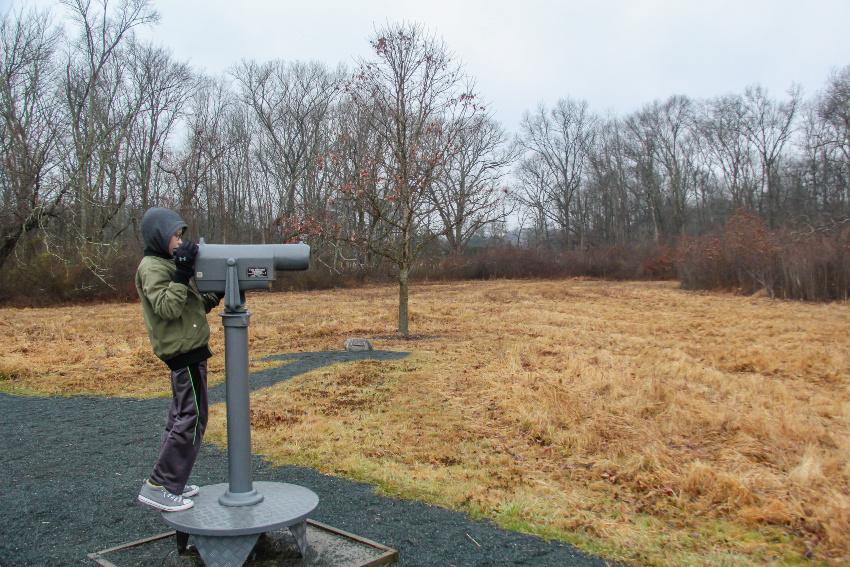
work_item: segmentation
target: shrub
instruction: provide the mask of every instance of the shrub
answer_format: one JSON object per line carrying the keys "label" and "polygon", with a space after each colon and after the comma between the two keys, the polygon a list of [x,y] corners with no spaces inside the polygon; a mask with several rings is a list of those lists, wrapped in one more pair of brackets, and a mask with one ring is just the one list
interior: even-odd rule
{"label": "shrub", "polygon": [[628,280],[643,278],[642,261],[648,253],[642,245],[606,245],[590,246],[582,250],[568,252],[563,256],[567,275],[575,277],[587,277],[620,280]]}
{"label": "shrub", "polygon": [[694,239],[683,239],[676,249],[676,270],[683,287],[689,289],[728,290],[748,294],[764,290],[771,297],[817,301],[844,300],[850,295],[848,267],[849,231],[802,231],[786,229],[771,232],[759,217],[747,211],[738,211],[729,221],[720,234],[707,235]]}
{"label": "shrub", "polygon": [[66,303],[81,303],[95,301],[121,301],[134,300],[137,296],[134,279],[140,255],[134,248],[127,246],[96,250],[98,257],[81,250],[69,257],[61,257],[50,252],[39,238],[26,243],[20,254],[6,262],[3,268],[3,276],[0,280],[0,302],[23,307],[45,306]]}
{"label": "shrub", "polygon": [[436,262],[427,260],[422,263],[419,273],[429,279],[450,280],[480,280],[503,279],[546,278],[560,277],[564,275],[563,263],[553,256],[545,256],[536,251],[510,246],[500,246],[485,250],[472,256],[452,256]]}
{"label": "shrub", "polygon": [[513,246],[502,245],[486,249],[476,254],[467,256],[453,256],[437,261],[423,260],[417,273],[428,279],[456,280],[525,279],[530,278],[547,279],[569,277],[588,277],[621,280],[638,279],[646,276],[641,264],[652,254],[658,254],[655,247],[636,245],[609,245],[591,246],[582,250],[550,253]]}

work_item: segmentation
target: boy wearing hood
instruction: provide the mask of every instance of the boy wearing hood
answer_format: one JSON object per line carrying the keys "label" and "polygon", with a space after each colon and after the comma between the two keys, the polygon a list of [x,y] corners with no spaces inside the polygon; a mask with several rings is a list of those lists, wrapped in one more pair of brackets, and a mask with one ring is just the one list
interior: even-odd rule
{"label": "boy wearing hood", "polygon": [[198,487],[186,484],[198,454],[208,418],[207,386],[207,359],[213,355],[208,346],[210,331],[205,315],[221,301],[217,294],[201,294],[191,282],[198,245],[189,240],[182,240],[187,225],[176,212],[155,206],[146,212],[140,225],[145,248],[144,255],[138,267],[135,280],[150,341],[155,355],[166,363],[171,371],[172,399],[161,452],[150,476],[143,484],[138,497],[138,501],[165,511],[186,510],[195,504],[188,498],[198,492]]}

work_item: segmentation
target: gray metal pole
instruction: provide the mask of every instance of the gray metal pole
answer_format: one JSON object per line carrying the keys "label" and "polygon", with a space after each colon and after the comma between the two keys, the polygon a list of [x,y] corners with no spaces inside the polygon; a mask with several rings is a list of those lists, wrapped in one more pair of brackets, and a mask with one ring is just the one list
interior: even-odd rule
{"label": "gray metal pole", "polygon": [[248,329],[251,314],[244,308],[244,300],[240,306],[226,305],[225,312],[221,313],[225,343],[226,399],[228,460],[229,470],[229,488],[219,499],[220,504],[226,506],[249,506],[263,501],[264,496],[253,488],[252,477],[250,419],[248,335]]}

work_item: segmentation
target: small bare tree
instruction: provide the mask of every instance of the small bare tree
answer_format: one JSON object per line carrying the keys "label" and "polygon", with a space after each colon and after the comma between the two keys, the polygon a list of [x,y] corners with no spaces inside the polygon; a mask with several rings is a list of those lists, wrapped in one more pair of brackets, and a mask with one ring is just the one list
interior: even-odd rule
{"label": "small bare tree", "polygon": [[394,24],[376,31],[371,40],[376,59],[362,62],[347,88],[349,120],[339,133],[339,149],[334,160],[340,172],[337,197],[341,205],[355,212],[346,225],[338,227],[337,237],[350,240],[393,263],[399,287],[398,331],[403,335],[409,335],[408,299],[410,269],[428,244],[454,227],[441,224],[435,193],[446,187],[447,164],[461,143],[462,127],[475,115],[484,113],[458,63],[443,42],[427,35],[420,25]]}

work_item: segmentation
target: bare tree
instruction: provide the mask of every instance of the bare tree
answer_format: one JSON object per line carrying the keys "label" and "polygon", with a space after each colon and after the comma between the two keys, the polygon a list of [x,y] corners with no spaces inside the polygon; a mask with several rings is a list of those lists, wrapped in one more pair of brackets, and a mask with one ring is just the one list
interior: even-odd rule
{"label": "bare tree", "polygon": [[235,101],[225,80],[208,77],[201,77],[195,90],[187,102],[185,127],[186,133],[184,139],[164,157],[159,167],[165,174],[168,190],[163,202],[172,207],[204,234],[217,237],[223,236],[216,228],[227,222],[236,223],[240,219],[223,217],[217,203],[222,197],[220,180],[217,176],[221,163],[231,149],[235,139],[227,135],[229,116]]}
{"label": "bare tree", "polygon": [[137,193],[137,201],[142,212],[160,199],[155,190],[160,186],[158,179],[162,172],[160,167],[169,137],[183,116],[183,110],[196,85],[195,77],[186,63],[174,61],[168,50],[147,44],[133,43],[129,53],[131,65],[133,89],[140,95],[141,105],[130,135],[130,140],[133,163],[133,186]]}
{"label": "bare tree", "polygon": [[439,178],[432,188],[432,197],[438,213],[444,225],[449,228],[445,233],[449,249],[455,254],[461,254],[470,240],[482,227],[504,218],[511,211],[501,206],[508,192],[504,179],[508,174],[510,165],[516,160],[518,152],[516,146],[507,146],[507,136],[503,127],[487,115],[473,115],[467,122],[450,126],[458,131],[457,141],[447,160],[445,174]]}
{"label": "bare tree", "polygon": [[56,73],[53,58],[59,36],[51,26],[49,14],[32,10],[22,10],[17,13],[6,12],[0,22],[0,41],[2,45],[0,56],[0,160],[0,190],[2,197],[0,212],[0,268],[4,264],[24,236],[41,228],[44,220],[54,215],[65,194],[57,175],[57,151],[59,136],[57,125],[60,108],[57,102],[55,87]]}
{"label": "bare tree", "polygon": [[653,238],[656,243],[660,242],[662,235],[666,235],[668,222],[665,213],[665,201],[663,191],[663,176],[658,159],[658,142],[653,125],[654,120],[649,117],[649,113],[645,111],[628,116],[625,121],[626,135],[625,154],[629,159],[632,179],[630,190],[651,224]]}
{"label": "bare tree", "polygon": [[673,96],[659,106],[653,104],[653,111],[649,113],[649,118],[653,123],[657,137],[656,149],[658,158],[666,173],[667,199],[671,209],[671,232],[677,236],[684,234],[688,204],[691,197],[696,195],[698,132],[694,126],[693,102],[685,96]]}
{"label": "bare tree", "polygon": [[835,146],[843,155],[846,162],[850,163],[850,64],[839,70],[833,71],[830,75],[826,87],[816,100],[816,105],[818,116],[828,128],[828,137],[824,138],[823,143]]}
{"label": "bare tree", "polygon": [[656,242],[660,236],[679,236],[684,233],[689,203],[696,194],[697,180],[699,174],[697,155],[699,143],[692,103],[687,97],[673,96],[663,103],[658,101],[648,105],[626,121],[632,140],[630,152],[636,175],[636,180],[646,208],[652,215]]}
{"label": "bare tree", "polygon": [[536,163],[547,168],[553,182],[545,196],[547,203],[547,216],[562,233],[563,245],[570,246],[573,229],[572,219],[575,200],[584,177],[584,171],[597,133],[598,117],[590,112],[588,103],[567,98],[559,100],[551,111],[541,104],[535,114],[526,113],[522,118],[520,143],[526,151],[537,156]]}
{"label": "bare tree", "polygon": [[282,61],[276,60],[266,63],[244,62],[232,71],[241,89],[241,99],[255,114],[262,136],[258,141],[262,146],[261,155],[269,172],[273,173],[277,181],[279,196],[278,217],[291,217],[296,211],[296,204],[305,202],[318,203],[326,200],[327,196],[319,193],[321,185],[316,182],[319,157],[327,153],[329,116],[333,104],[339,95],[342,78],[342,71],[330,72],[323,64],[295,62],[287,65]]}
{"label": "bare tree", "polygon": [[752,146],[746,134],[744,123],[746,111],[742,97],[738,95],[728,95],[709,100],[703,108],[702,113],[698,120],[698,125],[704,142],[701,146],[707,166],[723,188],[731,201],[732,210],[742,207],[756,210],[756,182],[757,176]]}
{"label": "bare tree", "polygon": [[794,130],[794,124],[801,102],[801,90],[799,86],[792,86],[788,92],[788,100],[781,102],[770,98],[767,89],[759,85],[746,87],[743,99],[744,107],[742,125],[744,134],[755,148],[760,161],[761,181],[761,193],[759,201],[759,212],[765,214],[770,224],[774,225],[778,223],[781,210],[779,179],[779,163],[782,153]]}
{"label": "bare tree", "polygon": [[820,192],[823,197],[823,208],[826,212],[835,213],[844,218],[850,217],[850,64],[842,69],[831,72],[826,86],[815,98],[806,133],[805,152],[810,155],[810,163],[814,166],[819,165],[822,181],[813,183],[815,188],[821,188]]}
{"label": "bare tree", "polygon": [[107,242],[122,232],[126,225],[110,229],[111,222],[121,211],[127,198],[128,182],[126,169],[130,160],[127,142],[144,100],[142,94],[132,88],[128,70],[130,59],[125,48],[135,27],[159,20],[150,0],[120,0],[114,8],[105,0],[95,3],[91,0],[60,0],[67,7],[71,19],[77,26],[78,36],[68,45],[63,79],[64,101],[67,108],[69,141],[64,166],[71,195],[74,200],[76,219],[74,223],[78,238],[75,249],[94,272],[98,268],[97,251],[102,243]]}
{"label": "bare tree", "polygon": [[454,227],[441,224],[433,195],[446,175],[447,161],[460,141],[461,132],[455,125],[467,123],[471,116],[484,113],[459,65],[443,43],[426,34],[420,26],[412,24],[396,24],[377,30],[371,40],[376,59],[362,62],[349,86],[351,121],[340,134],[340,152],[336,159],[347,174],[338,187],[338,199],[363,213],[361,218],[370,224],[365,233],[356,233],[353,226],[342,227],[341,232],[373,253],[390,261],[396,267],[395,275],[399,284],[399,334],[409,334],[408,309],[409,277],[412,264],[430,242]]}
{"label": "bare tree", "polygon": [[599,223],[598,228],[605,242],[624,244],[631,238],[632,210],[636,208],[629,190],[631,179],[626,151],[626,141],[622,131],[622,121],[613,116],[609,116],[601,124],[596,144],[589,161],[590,171],[588,193],[593,196],[598,211]]}
{"label": "bare tree", "polygon": [[264,242],[274,217],[261,214],[256,198],[263,193],[271,193],[268,187],[259,185],[257,176],[252,174],[256,163],[253,151],[259,136],[252,110],[244,105],[234,104],[227,109],[222,126],[222,151],[219,159],[214,160],[209,183],[207,185],[206,213],[210,236],[222,239],[226,242]]}
{"label": "bare tree", "polygon": [[520,206],[530,213],[533,219],[532,239],[535,245],[551,250],[553,246],[551,235],[551,226],[558,226],[558,219],[560,218],[550,205],[551,188],[555,183],[553,173],[541,156],[533,154],[522,159],[519,164],[515,173],[520,188],[514,196]]}

